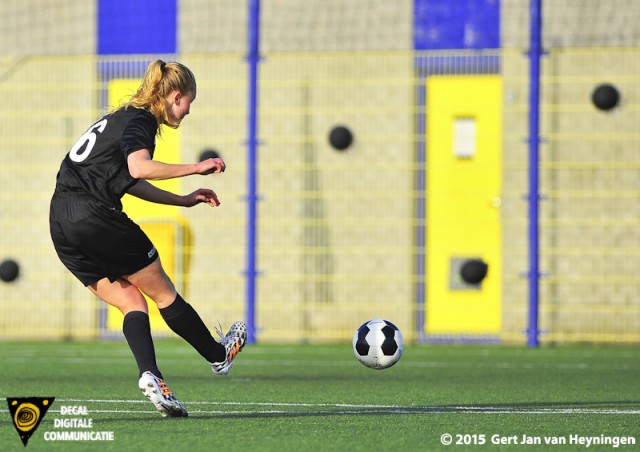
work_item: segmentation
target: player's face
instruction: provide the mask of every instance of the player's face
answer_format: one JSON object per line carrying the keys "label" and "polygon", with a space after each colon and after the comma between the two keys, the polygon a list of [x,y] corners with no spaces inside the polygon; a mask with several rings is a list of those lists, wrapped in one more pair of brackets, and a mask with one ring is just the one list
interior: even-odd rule
{"label": "player's face", "polygon": [[184,95],[176,91],[169,96],[169,107],[167,113],[170,120],[176,124],[178,124],[182,121],[185,116],[189,114],[190,110],[191,103],[195,100],[195,94],[191,93],[184,94]]}

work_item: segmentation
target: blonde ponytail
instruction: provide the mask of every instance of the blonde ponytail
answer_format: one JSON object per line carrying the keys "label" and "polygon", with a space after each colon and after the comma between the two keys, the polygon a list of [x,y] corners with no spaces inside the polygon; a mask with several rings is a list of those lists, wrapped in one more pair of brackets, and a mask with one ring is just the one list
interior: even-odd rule
{"label": "blonde ponytail", "polygon": [[167,114],[166,107],[166,98],[172,91],[177,90],[184,95],[190,93],[194,96],[196,95],[196,81],[192,71],[182,64],[177,62],[166,63],[161,60],[156,60],[148,66],[141,85],[136,92],[124,106],[124,108],[132,107],[148,109],[155,117],[159,126],[166,125],[172,128],[177,128],[180,123],[172,123]]}

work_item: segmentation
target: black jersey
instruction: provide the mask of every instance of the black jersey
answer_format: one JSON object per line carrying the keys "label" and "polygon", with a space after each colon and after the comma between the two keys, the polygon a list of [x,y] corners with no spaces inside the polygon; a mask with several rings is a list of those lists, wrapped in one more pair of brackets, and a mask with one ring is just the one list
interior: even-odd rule
{"label": "black jersey", "polygon": [[138,181],[129,174],[127,158],[130,153],[142,149],[148,149],[152,157],[155,149],[155,138],[158,126],[155,117],[147,110],[135,108],[127,108],[118,110],[101,118],[80,137],[63,160],[57,176],[56,191],[60,193],[69,193],[88,194],[107,206],[122,210],[121,199],[128,189]]}

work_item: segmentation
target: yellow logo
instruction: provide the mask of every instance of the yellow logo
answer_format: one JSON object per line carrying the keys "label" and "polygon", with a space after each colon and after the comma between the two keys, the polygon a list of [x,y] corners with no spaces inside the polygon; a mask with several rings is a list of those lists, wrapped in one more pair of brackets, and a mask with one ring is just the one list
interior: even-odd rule
{"label": "yellow logo", "polygon": [[6,398],[13,423],[25,447],[29,439],[40,423],[49,408],[55,399],[52,397],[31,397],[27,398]]}

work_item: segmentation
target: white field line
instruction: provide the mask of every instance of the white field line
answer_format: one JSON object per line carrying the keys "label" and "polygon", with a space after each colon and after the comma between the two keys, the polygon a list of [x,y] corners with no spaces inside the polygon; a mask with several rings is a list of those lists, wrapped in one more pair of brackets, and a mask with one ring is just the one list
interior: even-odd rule
{"label": "white field line", "polygon": [[[322,403],[253,402],[183,401],[191,414],[228,415],[343,415],[370,414],[391,415],[400,414],[500,414],[522,414],[529,415],[533,414],[548,415],[558,414],[563,415],[589,414],[604,415],[640,415],[640,409],[591,408],[555,407],[546,408],[519,406],[510,407],[506,406],[416,406],[366,404]],[[150,404],[145,400],[71,399],[55,399],[59,403],[86,406],[89,413],[119,414],[144,413],[156,413],[156,410],[140,410],[118,409],[117,405],[144,404]],[[116,405],[113,409],[92,409],[92,404]],[[209,407],[236,407],[236,409],[189,409],[194,406]],[[52,409],[48,412],[59,413],[59,409]],[[9,412],[5,409],[0,409],[0,412]]]}
{"label": "white field line", "polygon": [[[403,367],[424,368],[485,368],[508,369],[558,369],[591,370],[598,369],[605,370],[609,369],[618,370],[640,370],[640,363],[620,364],[562,363],[544,363],[526,362],[522,363],[500,362],[464,362],[411,361],[404,358],[402,362]],[[88,364],[107,365],[129,363],[134,359],[130,357],[114,358],[80,357],[19,357],[15,356],[3,358],[2,362],[15,364],[26,363],[46,363],[55,362],[59,364],[75,364],[84,365]],[[268,360],[246,358],[241,360],[243,366],[277,367],[296,366],[303,365],[307,367],[312,366],[329,367],[350,366],[354,364],[356,360],[288,360],[284,359]],[[197,365],[201,362],[196,358],[191,360],[183,359],[170,359],[163,359],[164,364],[191,364]]]}

